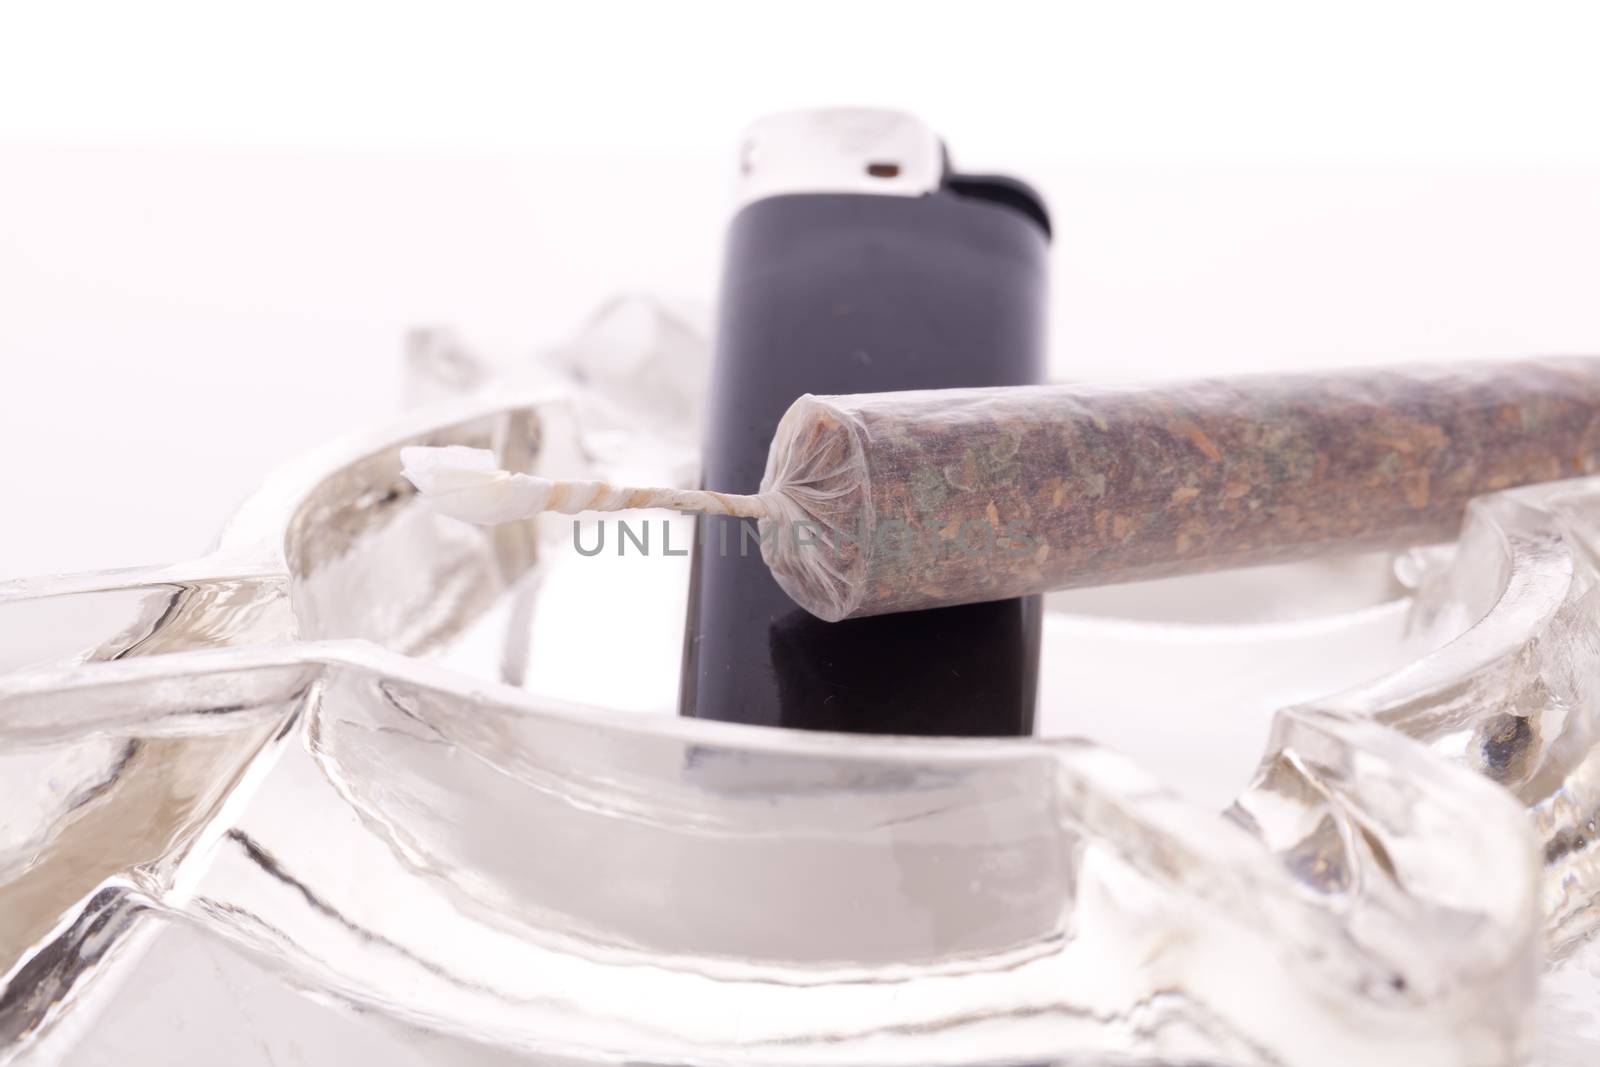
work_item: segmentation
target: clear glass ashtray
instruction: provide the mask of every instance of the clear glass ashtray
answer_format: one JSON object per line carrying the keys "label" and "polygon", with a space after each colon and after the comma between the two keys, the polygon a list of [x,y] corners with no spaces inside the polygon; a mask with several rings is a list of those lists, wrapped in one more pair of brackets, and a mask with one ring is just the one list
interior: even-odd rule
{"label": "clear glass ashtray", "polygon": [[580,557],[561,517],[484,531],[434,514],[399,474],[403,444],[492,447],[505,467],[544,473],[682,473],[692,466],[692,406],[641,430],[665,397],[641,370],[697,350],[695,337],[648,308],[623,304],[526,378],[487,375],[427,338],[412,349],[414,382],[456,395],[288,465],[243,507],[206,558],[176,566],[9,583],[0,590],[0,1062],[23,1064],[888,1064],[1570,1065],[1600,1059],[1595,841],[1600,480],[1556,483],[1476,500],[1456,545],[1061,594],[1048,599],[1037,738],[966,740],[831,735],[714,723],[673,716],[686,570],[669,558]]}

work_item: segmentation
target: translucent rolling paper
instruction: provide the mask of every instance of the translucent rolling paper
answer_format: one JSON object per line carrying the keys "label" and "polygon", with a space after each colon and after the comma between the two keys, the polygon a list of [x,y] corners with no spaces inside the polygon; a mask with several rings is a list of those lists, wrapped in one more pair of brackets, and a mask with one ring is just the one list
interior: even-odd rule
{"label": "translucent rolling paper", "polygon": [[1073,385],[800,397],[776,427],[761,492],[748,496],[551,481],[499,471],[472,454],[407,452],[406,473],[445,510],[476,522],[510,521],[539,512],[665,507],[743,516],[758,524],[762,555],[782,588],[803,608],[828,621],[1013,597],[1071,587],[1291,560],[1327,551],[1419,544],[1453,537],[1472,495],[1600,470],[1600,359],[1563,358],[1129,385]]}

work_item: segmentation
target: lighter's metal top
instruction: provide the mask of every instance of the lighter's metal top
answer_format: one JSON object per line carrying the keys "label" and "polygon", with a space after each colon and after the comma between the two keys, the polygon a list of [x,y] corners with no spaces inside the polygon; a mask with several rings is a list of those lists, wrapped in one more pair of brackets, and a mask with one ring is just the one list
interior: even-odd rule
{"label": "lighter's metal top", "polygon": [[778,195],[810,193],[851,193],[916,197],[937,191],[944,173],[944,148],[937,135],[917,118],[904,112],[865,108],[825,108],[778,113],[761,118],[747,130],[741,142],[739,197],[741,204]]}

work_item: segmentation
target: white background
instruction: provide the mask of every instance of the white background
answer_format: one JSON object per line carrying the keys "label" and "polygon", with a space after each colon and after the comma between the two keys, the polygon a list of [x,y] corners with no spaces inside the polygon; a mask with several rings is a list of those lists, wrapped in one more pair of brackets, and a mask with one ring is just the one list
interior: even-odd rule
{"label": "white background", "polygon": [[202,550],[236,501],[282,457],[395,410],[401,333],[412,323],[449,323],[488,347],[515,352],[561,336],[608,293],[637,290],[708,299],[713,291],[736,135],[767,110],[830,104],[895,105],[918,113],[946,137],[960,165],[1017,172],[1043,189],[1057,218],[1053,353],[1057,375],[1120,376],[1532,352],[1600,352],[1600,29],[1593,5],[1239,4],[390,4],[5,4],[0,18],[0,577],[177,560]]}

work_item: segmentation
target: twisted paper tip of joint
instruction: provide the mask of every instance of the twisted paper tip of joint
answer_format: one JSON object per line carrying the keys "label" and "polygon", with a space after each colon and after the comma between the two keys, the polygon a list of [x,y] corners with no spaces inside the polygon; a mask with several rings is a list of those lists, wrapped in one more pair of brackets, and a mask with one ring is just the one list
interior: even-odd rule
{"label": "twisted paper tip of joint", "polygon": [[462,446],[409,446],[401,449],[402,473],[437,510],[456,519],[486,525],[525,520],[545,511],[573,515],[585,511],[610,511],[658,508],[755,518],[778,517],[782,503],[774,493],[743,495],[671,488],[616,486],[601,481],[555,480],[500,469],[493,451]]}

